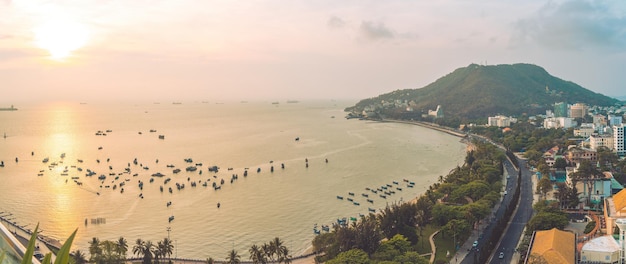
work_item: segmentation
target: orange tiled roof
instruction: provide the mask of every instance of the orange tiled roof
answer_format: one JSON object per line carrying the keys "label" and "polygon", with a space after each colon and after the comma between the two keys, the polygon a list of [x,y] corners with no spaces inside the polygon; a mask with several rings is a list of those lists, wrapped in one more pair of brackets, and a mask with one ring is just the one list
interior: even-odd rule
{"label": "orange tiled roof", "polygon": [[626,189],[623,189],[623,190],[612,196],[615,207],[615,210],[618,212],[625,208],[626,206]]}
{"label": "orange tiled roof", "polygon": [[575,254],[575,236],[572,232],[562,231],[555,228],[550,230],[540,231],[536,231],[534,241],[532,246],[531,253],[542,256],[548,263],[569,263],[574,264]]}

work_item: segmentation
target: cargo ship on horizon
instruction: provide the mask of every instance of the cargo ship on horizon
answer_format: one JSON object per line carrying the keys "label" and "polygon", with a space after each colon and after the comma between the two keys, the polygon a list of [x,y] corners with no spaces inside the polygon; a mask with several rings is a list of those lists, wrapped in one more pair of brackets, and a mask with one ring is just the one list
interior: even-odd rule
{"label": "cargo ship on horizon", "polygon": [[15,105],[11,105],[11,107],[9,108],[0,108],[0,111],[14,111],[19,110],[13,106]]}

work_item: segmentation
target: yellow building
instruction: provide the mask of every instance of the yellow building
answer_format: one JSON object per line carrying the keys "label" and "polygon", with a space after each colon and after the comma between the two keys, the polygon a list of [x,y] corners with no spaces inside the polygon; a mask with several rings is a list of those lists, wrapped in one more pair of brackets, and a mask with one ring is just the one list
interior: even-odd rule
{"label": "yellow building", "polygon": [[615,227],[615,220],[621,218],[626,218],[626,189],[623,189],[611,197],[605,199],[605,205],[603,209],[604,217],[606,224],[606,228],[602,230],[605,233],[612,233]]}
{"label": "yellow building", "polygon": [[562,231],[555,228],[549,230],[535,231],[532,238],[529,253],[526,259],[525,263],[549,263],[572,264],[576,263],[576,239],[574,233],[567,231]]}

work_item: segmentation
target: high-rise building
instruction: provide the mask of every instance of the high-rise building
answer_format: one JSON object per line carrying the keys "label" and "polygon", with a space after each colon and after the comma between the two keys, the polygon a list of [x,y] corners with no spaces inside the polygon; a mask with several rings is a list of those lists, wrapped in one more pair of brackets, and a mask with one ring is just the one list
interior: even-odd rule
{"label": "high-rise building", "polygon": [[554,109],[553,114],[554,112],[554,117],[568,117],[568,105],[564,102],[554,103]]}
{"label": "high-rise building", "polygon": [[624,143],[624,126],[625,125],[621,124],[619,125],[613,126],[614,148],[613,148],[616,153],[620,156],[624,156],[625,154]]}
{"label": "high-rise building", "polygon": [[581,103],[577,103],[573,105],[572,105],[570,109],[570,117],[573,118],[582,118],[586,116],[587,112],[587,108],[585,104]]}

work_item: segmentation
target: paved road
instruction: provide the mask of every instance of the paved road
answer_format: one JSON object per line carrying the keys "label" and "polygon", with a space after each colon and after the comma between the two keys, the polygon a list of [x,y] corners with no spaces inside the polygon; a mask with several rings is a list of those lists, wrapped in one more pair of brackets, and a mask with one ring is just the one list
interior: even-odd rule
{"label": "paved road", "polygon": [[[486,227],[482,229],[482,233],[477,235],[473,233],[465,244],[469,245],[461,248],[461,250],[465,249],[465,252],[460,252],[460,263],[467,264],[478,263],[478,254],[480,254],[480,250],[484,245],[486,238],[492,235],[496,219],[502,219],[506,210],[506,206],[511,202],[514,191],[517,185],[517,179],[518,173],[508,159],[504,161],[505,174],[506,178],[505,180],[506,184],[505,189],[508,192],[503,197],[502,201],[493,214],[490,223],[486,225]],[[476,249],[471,245],[475,239],[479,245]],[[459,263],[455,261],[452,263]]]}
{"label": "paved road", "polygon": [[[517,210],[509,223],[509,225],[501,239],[499,244],[491,259],[490,263],[511,263],[514,251],[515,250],[520,239],[525,226],[532,216],[533,211],[532,206],[533,201],[532,178],[535,175],[527,169],[525,160],[518,159],[522,175],[520,195],[520,201]],[[499,259],[500,252],[504,253],[504,259]]]}

